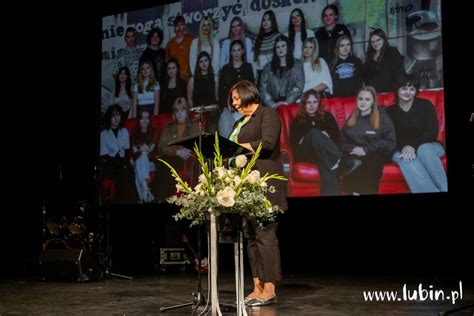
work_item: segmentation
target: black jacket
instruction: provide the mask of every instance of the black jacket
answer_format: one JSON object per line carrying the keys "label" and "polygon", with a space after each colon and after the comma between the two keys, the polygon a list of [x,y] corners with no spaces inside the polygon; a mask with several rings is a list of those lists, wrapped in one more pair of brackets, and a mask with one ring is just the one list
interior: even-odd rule
{"label": "black jacket", "polygon": [[[277,173],[284,176],[281,159],[280,146],[280,139],[281,123],[278,113],[273,109],[260,105],[252,115],[248,122],[242,127],[238,135],[239,143],[249,143],[255,151],[262,142],[262,149],[259,158],[256,163],[256,168],[262,176],[268,172],[270,174]],[[276,187],[276,193],[267,193],[267,197],[273,205],[279,205],[283,210],[287,209],[287,181],[270,180],[268,184]],[[235,123],[240,123],[240,120]],[[241,120],[245,118],[244,116]]]}

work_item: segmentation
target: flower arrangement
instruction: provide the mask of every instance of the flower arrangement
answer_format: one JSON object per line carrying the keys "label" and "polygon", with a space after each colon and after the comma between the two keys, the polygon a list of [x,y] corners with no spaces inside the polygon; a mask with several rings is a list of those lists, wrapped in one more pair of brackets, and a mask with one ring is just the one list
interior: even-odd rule
{"label": "flower arrangement", "polygon": [[170,196],[167,201],[180,207],[179,212],[174,215],[175,220],[186,219],[191,221],[191,225],[199,224],[206,220],[213,212],[217,216],[223,213],[235,213],[250,219],[255,219],[258,225],[262,227],[264,223],[274,221],[277,214],[283,212],[279,206],[271,204],[265,195],[266,192],[275,193],[275,188],[266,182],[271,179],[286,181],[286,177],[276,174],[266,174],[261,176],[259,170],[252,170],[261,151],[261,143],[248,163],[246,155],[240,155],[235,158],[235,168],[224,168],[223,158],[220,152],[217,132],[214,147],[213,171],[195,143],[194,148],[202,173],[199,177],[197,185],[193,188],[183,181],[175,169],[166,161],[158,159],[167,165],[176,181],[177,195]]}

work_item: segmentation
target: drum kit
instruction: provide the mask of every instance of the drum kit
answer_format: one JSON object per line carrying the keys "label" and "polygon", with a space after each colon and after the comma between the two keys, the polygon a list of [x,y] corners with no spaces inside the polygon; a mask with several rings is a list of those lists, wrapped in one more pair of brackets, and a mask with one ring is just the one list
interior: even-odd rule
{"label": "drum kit", "polygon": [[104,218],[103,213],[99,213],[97,232],[96,234],[88,227],[93,223],[85,221],[86,217],[90,219],[89,207],[85,201],[79,201],[75,203],[73,215],[69,216],[61,215],[50,216],[46,222],[46,204],[43,202],[43,250],[49,249],[68,250],[81,250],[81,254],[84,252],[100,266],[101,271],[99,279],[103,276],[114,276],[129,279],[134,279],[131,277],[110,272],[111,266],[111,262],[110,229],[109,225],[110,221],[110,210],[107,214],[105,225],[101,222]]}
{"label": "drum kit", "polygon": [[46,230],[48,234],[44,244],[44,249],[84,249],[93,254],[99,252],[100,246],[98,240],[93,232],[87,229],[85,219],[84,217],[88,208],[86,201],[78,201],[74,208],[74,215],[68,218],[62,215],[56,215],[49,217],[46,223]]}

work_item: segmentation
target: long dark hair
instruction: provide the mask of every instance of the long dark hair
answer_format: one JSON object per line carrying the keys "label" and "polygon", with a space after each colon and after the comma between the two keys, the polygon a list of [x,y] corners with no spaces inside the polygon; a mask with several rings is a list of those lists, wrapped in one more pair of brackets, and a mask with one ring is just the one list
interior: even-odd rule
{"label": "long dark hair", "polygon": [[241,57],[242,62],[246,62],[246,57],[244,44],[243,44],[242,40],[238,39],[232,41],[229,47],[229,60],[228,64],[233,65],[233,60],[231,56],[232,56],[232,50],[234,45],[240,45],[243,51],[242,54],[242,59]]}
{"label": "long dark hair", "polygon": [[276,46],[279,41],[283,41],[287,43],[286,67],[286,69],[289,69],[293,67],[294,63],[293,49],[293,45],[290,41],[289,38],[283,35],[281,35],[276,38],[273,49],[273,55],[271,63],[272,72],[275,74],[280,66],[280,58],[275,54]]}
{"label": "long dark hair", "polygon": [[125,71],[127,78],[125,85],[125,89],[127,94],[131,99],[132,97],[132,93],[131,88],[132,84],[130,71],[128,67],[123,67],[121,68],[120,68],[115,77],[115,91],[114,93],[115,97],[118,97],[120,92],[120,85],[119,76],[122,71]]}
{"label": "long dark hair", "polygon": [[268,14],[270,18],[270,20],[272,24],[272,29],[270,33],[279,33],[278,26],[275,14],[272,10],[266,10],[262,16],[262,18],[260,24],[259,34],[258,34],[255,42],[254,51],[254,61],[257,61],[260,54],[260,50],[263,39],[265,35],[262,25],[264,17]]}
{"label": "long dark hair", "polygon": [[201,51],[198,55],[196,60],[195,71],[194,73],[196,78],[203,78],[203,75],[199,67],[199,60],[203,57],[207,57],[209,62],[208,75],[208,76],[212,76],[214,75],[213,72],[212,60],[208,52],[206,51]]}
{"label": "long dark hair", "polygon": [[379,55],[376,62],[380,63],[383,61],[386,50],[389,45],[388,42],[388,38],[386,34],[382,29],[378,28],[371,30],[369,37],[369,42],[367,50],[367,61],[372,61],[374,56],[376,52],[373,48],[371,44],[371,37],[374,35],[381,37],[384,41],[384,42]]}
{"label": "long dark hair", "polygon": [[321,97],[319,93],[315,90],[314,89],[310,89],[305,92],[302,97],[301,101],[298,106],[298,110],[297,114],[295,118],[296,122],[303,123],[310,119],[310,116],[307,114],[306,109],[306,103],[310,96],[312,95],[316,97],[318,101],[318,107],[315,118],[316,121],[324,121],[326,117],[326,113],[323,105],[321,101]]}
{"label": "long dark hair", "polygon": [[304,14],[302,10],[298,8],[296,8],[291,11],[289,21],[289,31],[288,35],[290,40],[294,47],[295,39],[295,32],[294,27],[292,21],[292,15],[295,11],[299,13],[301,17],[301,41],[304,42],[307,38],[306,22]]}
{"label": "long dark hair", "polygon": [[[136,118],[136,123],[133,135],[132,141],[133,143],[138,145],[147,144],[153,143],[154,139],[154,133],[155,131],[152,122],[152,113],[145,109],[141,110],[140,109]],[[140,123],[143,113],[148,113],[149,117],[149,124],[147,127],[145,132],[143,133],[141,129]]]}
{"label": "long dark hair", "polygon": [[177,83],[180,78],[180,67],[179,63],[177,59],[173,57],[166,63],[165,80],[165,84],[164,88],[167,88],[168,84],[169,84],[170,78],[168,74],[167,68],[170,63],[174,63],[176,65],[177,69],[176,80]]}

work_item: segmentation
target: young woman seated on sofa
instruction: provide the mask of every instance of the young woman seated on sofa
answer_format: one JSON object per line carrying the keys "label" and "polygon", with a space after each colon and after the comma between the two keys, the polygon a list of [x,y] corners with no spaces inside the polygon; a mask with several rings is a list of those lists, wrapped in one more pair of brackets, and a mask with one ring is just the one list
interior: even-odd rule
{"label": "young woman seated on sofa", "polygon": [[380,181],[384,165],[395,148],[395,130],[392,122],[384,107],[378,107],[376,99],[376,92],[374,88],[370,86],[365,86],[357,93],[357,105],[355,110],[351,115],[343,127],[341,137],[341,148],[345,159],[355,159],[359,161],[360,166],[352,172],[344,176],[343,181],[343,190],[354,195],[367,194],[377,194]]}
{"label": "young woman seated on sofa", "polygon": [[396,91],[398,102],[389,107],[387,111],[392,120],[395,128],[397,141],[396,145],[396,149],[392,157],[393,162],[398,164],[409,187],[411,192],[415,193],[434,192],[447,192],[447,178],[440,158],[445,154],[442,144],[437,141],[438,132],[439,132],[437,115],[432,103],[429,100],[417,97],[419,89],[418,82],[414,82],[414,76],[408,75],[398,82]]}
{"label": "young woman seated on sofa", "polygon": [[332,114],[324,110],[319,93],[315,90],[310,89],[304,93],[295,118],[290,128],[290,142],[294,157],[294,162],[304,162],[317,165],[320,173],[321,185],[320,196],[339,195],[340,191],[339,189],[338,170],[342,154],[338,147],[340,140],[340,133],[335,119]]}

